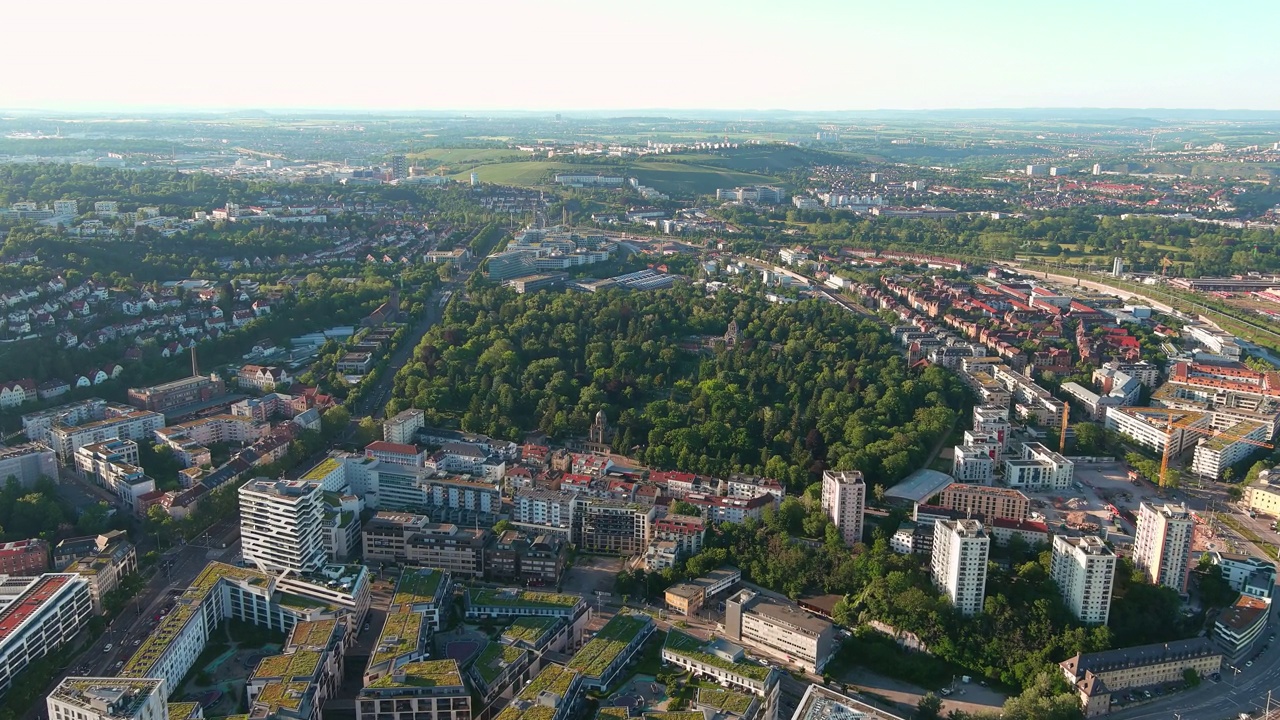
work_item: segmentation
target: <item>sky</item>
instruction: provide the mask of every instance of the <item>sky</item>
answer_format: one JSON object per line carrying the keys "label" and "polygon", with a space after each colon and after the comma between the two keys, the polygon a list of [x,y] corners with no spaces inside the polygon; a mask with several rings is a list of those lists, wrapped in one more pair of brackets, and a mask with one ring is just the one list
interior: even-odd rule
{"label": "sky", "polygon": [[1280,110],[1280,3],[1275,0],[770,0],[650,0],[638,2],[611,0],[60,0],[55,7],[21,1],[4,10],[5,38],[0,45],[0,108],[71,110],[158,109],[526,110],[555,111],[659,108],[824,111],[891,109],[1072,107],[1181,108]]}

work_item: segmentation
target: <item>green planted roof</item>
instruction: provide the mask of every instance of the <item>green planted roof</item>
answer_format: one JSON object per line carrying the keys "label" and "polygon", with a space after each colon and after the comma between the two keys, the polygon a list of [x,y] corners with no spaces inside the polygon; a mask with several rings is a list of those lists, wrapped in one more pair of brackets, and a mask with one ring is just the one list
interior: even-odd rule
{"label": "green planted roof", "polygon": [[735,662],[713,654],[707,650],[707,643],[673,628],[667,634],[664,648],[673,653],[707,665],[727,670],[757,681],[765,681],[772,668],[761,664],[745,660]]}
{"label": "green planted roof", "polygon": [[714,708],[723,712],[739,715],[743,715],[750,707],[751,703],[755,700],[755,696],[722,688],[699,688],[696,697],[697,704]]}
{"label": "green planted roof", "polygon": [[393,607],[408,604],[431,603],[437,602],[437,593],[445,576],[443,572],[439,570],[426,568],[405,568],[398,582],[392,603]]}
{"label": "green planted roof", "polygon": [[368,686],[372,688],[420,687],[450,687],[463,685],[456,660],[443,660],[410,662],[390,673],[381,677]]}
{"label": "green planted roof", "polygon": [[422,615],[411,611],[403,611],[389,613],[370,659],[371,666],[391,661],[417,651],[422,627]]}
{"label": "green planted roof", "polygon": [[568,666],[588,677],[599,678],[618,657],[623,651],[651,622],[647,616],[639,616],[618,613],[570,660]]}
{"label": "green planted roof", "polygon": [[540,607],[571,608],[583,600],[579,595],[511,589],[510,590],[474,589],[468,591],[469,603],[474,606]]}
{"label": "green planted roof", "polygon": [[495,642],[490,642],[475,661],[475,669],[487,685],[498,678],[507,667],[517,662],[528,651],[513,646]]}
{"label": "green planted roof", "polygon": [[561,697],[565,697],[573,681],[579,675],[576,671],[554,664],[550,664],[543,669],[521,692],[517,698],[533,701],[545,690]]}
{"label": "green planted roof", "polygon": [[559,622],[559,618],[549,617],[528,616],[517,618],[503,633],[503,637],[516,641],[522,641],[534,645],[550,630]]}

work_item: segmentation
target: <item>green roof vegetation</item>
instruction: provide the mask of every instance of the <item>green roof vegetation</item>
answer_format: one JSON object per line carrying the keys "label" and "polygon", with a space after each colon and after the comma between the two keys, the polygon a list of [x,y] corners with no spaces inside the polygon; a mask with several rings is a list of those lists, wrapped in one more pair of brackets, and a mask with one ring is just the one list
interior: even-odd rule
{"label": "green roof vegetation", "polygon": [[528,651],[513,646],[495,642],[490,642],[475,661],[475,668],[485,683],[489,684],[498,678],[507,667],[517,662]]}
{"label": "green roof vegetation", "polygon": [[325,609],[333,607],[329,603],[301,596],[294,593],[281,593],[279,597],[279,603],[284,606],[302,609]]}
{"label": "green roof vegetation", "polygon": [[370,659],[371,666],[390,661],[417,651],[422,628],[422,615],[411,611],[403,611],[389,613]]}
{"label": "green roof vegetation", "polygon": [[398,582],[392,603],[393,607],[408,604],[429,603],[438,602],[436,596],[444,578],[444,573],[439,570],[427,568],[405,568]]}
{"label": "green roof vegetation", "polygon": [[587,677],[600,678],[623,651],[637,636],[644,629],[652,624],[648,617],[619,613],[612,618],[569,662],[568,667],[578,671]]}
{"label": "green roof vegetation", "polygon": [[515,641],[522,641],[530,645],[534,645],[551,629],[560,621],[556,618],[550,617],[527,616],[518,618],[503,632],[503,637]]}
{"label": "green roof vegetation", "polygon": [[763,682],[768,676],[771,669],[767,666],[745,660],[736,662],[722,658],[707,651],[705,642],[673,628],[668,633],[664,648],[676,654],[704,664],[737,673],[745,677]]}
{"label": "green roof vegetation", "polygon": [[705,720],[704,714],[700,711],[669,711],[667,712],[647,712],[642,716],[647,720]]}
{"label": "green roof vegetation", "polygon": [[134,653],[118,674],[122,677],[147,677],[174,638],[179,634],[212,589],[223,579],[245,581],[253,585],[266,585],[270,579],[259,571],[218,562],[210,562],[178,599],[173,609],[159,624]]}
{"label": "green roof vegetation", "polygon": [[416,687],[438,687],[459,686],[463,684],[456,660],[437,660],[435,661],[421,661],[408,663],[403,666],[371,683],[368,687],[377,688]]}
{"label": "green roof vegetation", "polygon": [[544,668],[521,692],[517,698],[532,701],[536,700],[542,692],[547,691],[555,694],[562,698],[566,696],[573,681],[579,674],[575,671],[553,663]]}
{"label": "green roof vegetation", "polygon": [[308,680],[312,678],[320,664],[321,653],[310,650],[299,650],[291,654],[271,656],[262,659],[251,676],[255,678],[283,678],[287,680],[304,679]]}
{"label": "green roof vegetation", "polygon": [[300,708],[302,699],[310,687],[309,683],[303,682],[270,682],[265,684],[255,700],[255,704],[268,707],[273,713],[283,709],[296,711]]}
{"label": "green roof vegetation", "polygon": [[188,720],[194,717],[200,708],[199,703],[193,702],[184,702],[172,703],[167,704],[169,720]]}
{"label": "green roof vegetation", "polygon": [[602,706],[597,709],[596,718],[603,720],[623,719],[629,718],[630,714],[628,708],[615,706]]}
{"label": "green roof vegetation", "polygon": [[522,709],[517,704],[509,704],[494,720],[552,720],[555,713],[555,709],[546,706],[535,704],[530,705]]}
{"label": "green roof vegetation", "polygon": [[327,458],[318,464],[302,476],[301,480],[308,481],[319,481],[324,479],[341,466],[339,462],[332,458]]}
{"label": "green roof vegetation", "polygon": [[746,713],[756,696],[721,688],[699,688],[696,697],[697,704],[714,708],[724,712],[740,715]]}
{"label": "green roof vegetation", "polygon": [[531,591],[527,590],[513,590],[473,589],[468,590],[469,604],[473,606],[494,607],[538,607],[571,608],[582,600],[581,596],[569,594]]}
{"label": "green roof vegetation", "polygon": [[301,621],[296,623],[290,637],[290,644],[301,647],[321,647],[326,646],[333,634],[337,621],[333,619],[312,621]]}

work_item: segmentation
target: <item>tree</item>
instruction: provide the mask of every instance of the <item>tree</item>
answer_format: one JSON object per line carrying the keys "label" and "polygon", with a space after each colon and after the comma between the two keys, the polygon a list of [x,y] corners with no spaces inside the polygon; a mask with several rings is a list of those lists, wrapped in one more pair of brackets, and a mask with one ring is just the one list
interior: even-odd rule
{"label": "tree", "polygon": [[510,521],[503,519],[505,520],[499,520],[492,528],[493,534],[499,535],[514,527]]}
{"label": "tree", "polygon": [[677,500],[671,504],[669,511],[671,514],[692,516],[696,517],[701,515],[700,511],[692,504],[682,500]]}
{"label": "tree", "polygon": [[332,438],[344,432],[351,419],[349,410],[345,407],[341,405],[337,405],[326,410],[321,417],[321,431],[324,437],[328,438]]}
{"label": "tree", "polygon": [[82,512],[77,520],[77,531],[83,535],[98,535],[108,530],[111,517],[115,511],[103,501],[87,506]]}
{"label": "tree", "polygon": [[932,692],[928,692],[918,702],[914,716],[915,720],[940,720],[943,705],[943,701],[939,696]]}
{"label": "tree", "polygon": [[1095,423],[1077,423],[1072,426],[1075,432],[1076,451],[1080,454],[1087,455],[1100,455],[1106,453],[1106,436],[1102,426]]}

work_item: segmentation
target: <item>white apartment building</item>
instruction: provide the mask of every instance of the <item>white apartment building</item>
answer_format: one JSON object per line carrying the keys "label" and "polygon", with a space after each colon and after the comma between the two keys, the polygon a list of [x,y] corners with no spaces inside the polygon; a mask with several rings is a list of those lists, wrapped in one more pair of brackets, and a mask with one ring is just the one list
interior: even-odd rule
{"label": "white apartment building", "polygon": [[866,486],[861,471],[828,471],[823,472],[821,500],[823,510],[840,531],[845,544],[851,546],[862,541]]}
{"label": "white apartment building", "polygon": [[9,690],[15,677],[32,662],[56,650],[76,636],[93,615],[88,581],[75,573],[47,573],[35,578],[15,578],[4,576],[0,591],[0,657],[0,695]]}
{"label": "white apartment building", "polygon": [[725,637],[734,642],[743,642],[770,650],[775,655],[781,653],[791,662],[810,672],[821,673],[838,646],[834,626],[826,620],[806,612],[793,603],[760,594],[748,589],[742,589],[725,600]]}
{"label": "white apartment building", "polygon": [[108,408],[106,418],[79,425],[54,424],[48,431],[51,446],[63,464],[71,462],[75,450],[86,445],[119,439],[150,441],[154,433],[165,426],[165,418],[161,413],[130,408],[128,412],[113,414],[114,408]]}
{"label": "white apartment building", "polygon": [[170,720],[167,705],[169,691],[163,679],[155,678],[70,677],[63,679],[46,700],[49,720]]}
{"label": "white apartment building", "polygon": [[57,460],[48,447],[36,442],[31,442],[0,448],[0,478],[15,477],[22,486],[29,487],[42,477],[58,478]]}
{"label": "white apartment building", "polygon": [[386,420],[383,425],[383,440],[390,443],[399,444],[414,444],[417,431],[425,426],[424,410],[411,408],[403,411]]}
{"label": "white apartment building", "polygon": [[988,405],[974,406],[972,417],[974,433],[992,436],[996,439],[999,447],[995,459],[999,463],[1007,446],[1010,426],[1008,405]]}
{"label": "white apartment building", "polygon": [[1271,435],[1270,426],[1264,423],[1243,421],[1237,422],[1221,416],[1217,416],[1224,421],[1226,434],[1209,437],[1202,436],[1195,447],[1190,470],[1200,477],[1218,479],[1224,470],[1244,460],[1258,450],[1259,446],[1267,442]]}
{"label": "white apartment building", "polygon": [[1211,413],[1143,407],[1116,407],[1110,409],[1105,418],[1105,428],[1116,432],[1159,455],[1163,455],[1167,448],[1171,457],[1176,456],[1195,445],[1202,434],[1188,428],[1208,430],[1213,426]]}
{"label": "white apartment building", "polygon": [[939,520],[935,522],[931,564],[931,573],[935,585],[946,593],[953,605],[964,615],[971,616],[983,611],[990,538],[981,523],[975,520],[959,520]]}
{"label": "white apartment building", "polygon": [[1006,458],[1005,463],[1005,483],[1012,488],[1045,489],[1061,490],[1070,487],[1074,473],[1074,463],[1059,453],[1049,449],[1041,443],[1023,443],[1021,458]]}
{"label": "white apartment building", "polygon": [[966,445],[954,447],[954,455],[952,476],[956,478],[957,482],[963,483],[987,485],[992,482],[995,462],[991,456],[991,450],[983,446]]}
{"label": "white apartment building", "polygon": [[1069,537],[1058,535],[1053,540],[1050,574],[1057,584],[1065,603],[1080,622],[1088,624],[1106,624],[1109,614],[1116,561],[1116,557],[1099,536]]}
{"label": "white apartment building", "polygon": [[255,479],[239,489],[243,558],[265,572],[288,570],[301,573],[318,571],[325,565],[326,559],[322,528],[324,514],[321,484],[316,482]]}
{"label": "white apartment building", "polygon": [[91,480],[115,493],[124,507],[131,513],[137,513],[139,496],[155,491],[155,483],[138,464],[138,444],[131,440],[114,440],[106,442],[89,444],[76,449],[73,457],[76,469],[82,477]]}
{"label": "white apartment building", "polygon": [[1158,506],[1148,502],[1141,502],[1133,547],[1133,562],[1136,568],[1144,572],[1149,582],[1172,588],[1185,594],[1190,567],[1194,522],[1185,505],[1176,506],[1169,504]]}

